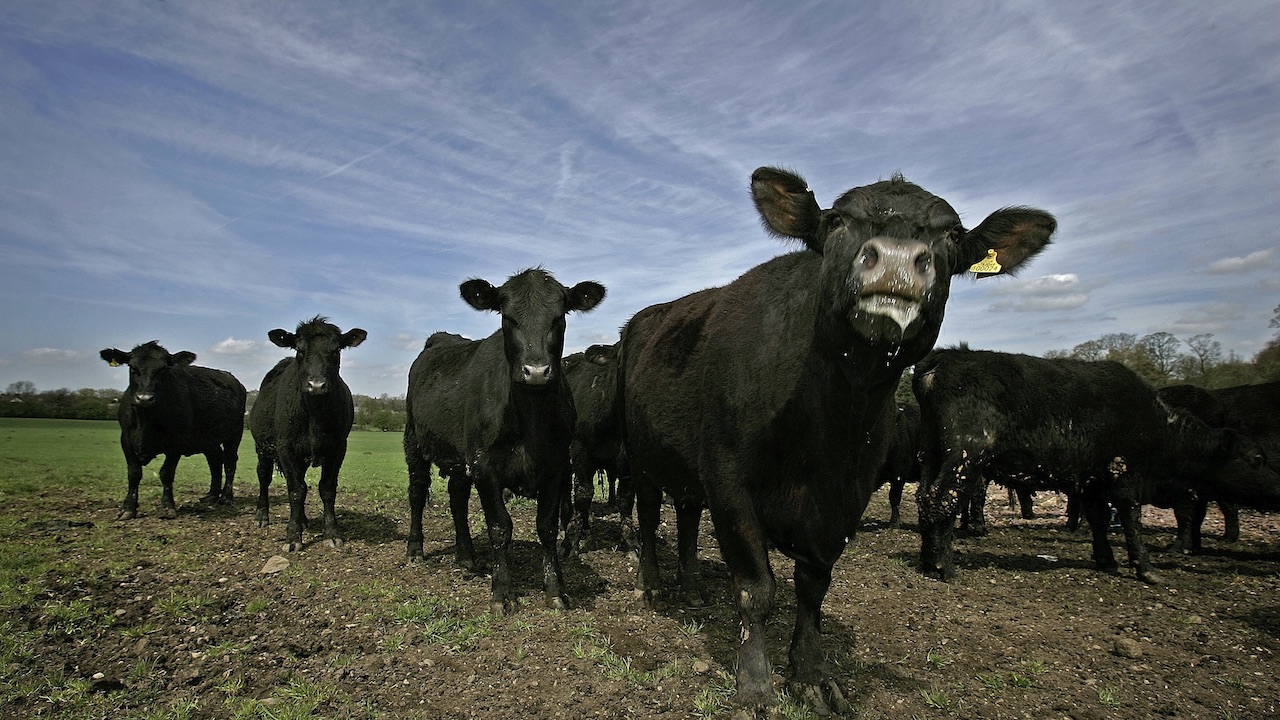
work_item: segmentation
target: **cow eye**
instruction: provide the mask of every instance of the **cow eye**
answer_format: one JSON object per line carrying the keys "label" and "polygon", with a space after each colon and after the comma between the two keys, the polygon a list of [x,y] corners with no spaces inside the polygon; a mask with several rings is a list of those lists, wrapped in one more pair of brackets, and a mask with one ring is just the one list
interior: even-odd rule
{"label": "cow eye", "polygon": [[957,225],[950,230],[948,234],[948,239],[954,243],[959,243],[965,232],[963,226]]}
{"label": "cow eye", "polygon": [[826,228],[828,232],[834,231],[843,227],[845,223],[843,216],[836,212],[832,211],[827,214],[825,219],[826,223]]}

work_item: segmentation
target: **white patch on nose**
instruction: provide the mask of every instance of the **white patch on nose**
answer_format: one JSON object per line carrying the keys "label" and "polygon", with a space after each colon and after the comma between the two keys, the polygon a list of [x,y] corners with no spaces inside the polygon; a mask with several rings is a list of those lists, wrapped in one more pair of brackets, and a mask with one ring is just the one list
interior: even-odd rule
{"label": "white patch on nose", "polygon": [[920,303],[897,295],[873,294],[873,295],[858,298],[857,305],[859,311],[886,316],[897,323],[903,331],[918,317],[920,310]]}

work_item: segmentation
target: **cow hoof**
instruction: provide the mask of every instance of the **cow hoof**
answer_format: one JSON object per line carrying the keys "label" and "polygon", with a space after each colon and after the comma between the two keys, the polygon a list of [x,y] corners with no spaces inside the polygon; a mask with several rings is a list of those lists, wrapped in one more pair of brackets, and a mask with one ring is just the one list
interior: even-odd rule
{"label": "cow hoof", "polygon": [[790,694],[798,701],[806,706],[816,715],[825,717],[834,713],[843,715],[851,710],[851,706],[845,698],[840,688],[834,680],[829,679],[818,685],[807,684],[793,681],[788,686]]}
{"label": "cow hoof", "polygon": [[162,507],[157,516],[163,519],[173,519],[177,517],[177,510],[173,507]]}
{"label": "cow hoof", "polygon": [[282,551],[286,553],[293,552],[301,552],[304,548],[304,542],[300,541],[291,541],[282,545]]}
{"label": "cow hoof", "polygon": [[270,523],[270,518],[265,516],[257,518],[258,528],[265,528],[269,527]]}
{"label": "cow hoof", "polygon": [[136,519],[137,515],[136,509],[125,509],[120,511],[115,520],[129,520]]}
{"label": "cow hoof", "polygon": [[561,596],[554,596],[547,599],[547,605],[548,609],[556,611],[564,611],[568,610],[568,604],[567,599]]}
{"label": "cow hoof", "polygon": [[500,618],[505,616],[511,612],[513,608],[509,602],[491,601],[489,609],[489,614],[496,618]]}
{"label": "cow hoof", "polygon": [[326,538],[324,541],[325,546],[332,549],[337,549],[341,548],[344,544],[344,540],[341,538],[336,537],[332,538]]}
{"label": "cow hoof", "polygon": [[1139,570],[1137,575],[1139,580],[1150,585],[1157,585],[1164,584],[1163,578],[1157,571],[1153,570],[1143,571]]}

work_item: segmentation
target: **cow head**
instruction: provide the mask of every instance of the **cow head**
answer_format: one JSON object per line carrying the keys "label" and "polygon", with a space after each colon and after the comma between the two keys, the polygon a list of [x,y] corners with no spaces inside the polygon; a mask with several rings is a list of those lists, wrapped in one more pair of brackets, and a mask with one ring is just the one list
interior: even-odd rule
{"label": "cow head", "polygon": [[810,250],[823,255],[819,282],[819,333],[833,352],[847,353],[857,341],[909,351],[903,355],[922,354],[935,344],[952,278],[992,255],[992,274],[1008,273],[1045,247],[1057,225],[1052,215],[1036,209],[1015,207],[996,211],[971,231],[966,229],[950,204],[899,176],[844,192],[830,209],[821,210],[803,178],[781,169],[765,167],[754,171],[751,184],[753,199],[768,230],[776,235],[802,240]]}
{"label": "cow head", "polygon": [[129,384],[126,394],[132,397],[134,407],[145,408],[151,406],[163,395],[173,369],[189,366],[197,357],[193,352],[181,351],[172,355],[155,341],[136,346],[130,353],[113,348],[105,349],[100,352],[100,357],[114,367],[121,365],[129,365]]}
{"label": "cow head", "polygon": [[584,281],[570,288],[559,283],[550,273],[540,267],[525,270],[512,276],[499,288],[482,279],[470,279],[460,285],[460,294],[467,303],[477,310],[500,312],[505,352],[513,383],[530,387],[545,386],[559,378],[566,323],[565,316],[570,311],[587,312],[596,307],[606,294],[605,287],[596,282]]}
{"label": "cow head", "polygon": [[267,334],[272,343],[280,347],[296,349],[296,360],[302,383],[302,391],[308,395],[324,395],[339,379],[341,350],[358,346],[367,338],[366,330],[354,328],[344,333],[336,326],[328,322],[326,317],[317,316],[299,324],[295,332],[278,329],[272,330]]}

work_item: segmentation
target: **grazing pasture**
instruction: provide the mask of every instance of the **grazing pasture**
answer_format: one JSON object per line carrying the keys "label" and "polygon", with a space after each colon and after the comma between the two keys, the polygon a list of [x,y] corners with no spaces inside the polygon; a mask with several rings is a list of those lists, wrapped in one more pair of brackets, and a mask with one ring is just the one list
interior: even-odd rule
{"label": "grazing pasture", "polygon": [[[657,718],[728,717],[735,647],[728,577],[708,525],[703,531],[702,572],[712,603],[649,611],[633,595],[635,568],[616,550],[618,523],[599,506],[583,554],[563,564],[569,610],[544,609],[533,503],[512,502],[515,612],[491,617],[487,584],[453,566],[453,526],[441,492],[423,516],[425,564],[405,564],[407,480],[399,433],[353,432],[336,503],[347,544],[326,549],[314,525],[282,571],[261,572],[285,538],[284,483],[275,483],[270,532],[258,529],[252,497],[239,497],[229,506],[200,505],[209,480],[203,463],[180,464],[174,489],[179,515],[169,521],[156,516],[161,487],[154,468],[146,469],[137,521],[117,522],[119,484],[118,427],[114,422],[0,419],[0,717],[87,718]],[[1159,552],[1174,540],[1172,513],[1146,508],[1143,520],[1163,586],[1097,572],[1088,560],[1088,534],[1066,532],[1060,496],[1037,497],[1037,520],[1021,520],[998,498],[987,507],[992,533],[977,541],[957,540],[959,579],[948,584],[921,577],[914,568],[920,547],[913,512],[905,513],[902,530],[889,530],[886,493],[873,497],[863,532],[838,561],[824,608],[826,647],[857,718],[1259,718],[1280,711],[1280,521],[1244,511],[1239,543],[1216,543],[1222,525],[1214,514],[1204,529],[1216,541],[1199,557]],[[775,552],[779,610],[769,623],[772,665],[781,670],[795,602],[790,562]],[[660,527],[659,561],[675,583],[674,528]],[[783,705],[781,717],[811,718],[801,707]],[[471,501],[472,529],[484,527],[478,502]]]}

